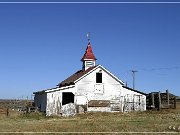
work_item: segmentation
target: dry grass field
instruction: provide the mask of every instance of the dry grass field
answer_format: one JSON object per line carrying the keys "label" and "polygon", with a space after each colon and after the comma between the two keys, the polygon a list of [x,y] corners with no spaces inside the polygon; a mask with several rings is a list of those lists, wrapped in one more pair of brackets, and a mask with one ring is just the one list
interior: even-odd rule
{"label": "dry grass field", "polygon": [[73,117],[63,118],[65,117],[45,117],[44,115],[37,113],[32,113],[27,115],[23,114],[19,114],[19,113],[14,111],[10,111],[10,116],[8,117],[0,113],[0,132],[57,132],[179,132],[180,135],[180,103],[177,104],[177,109],[170,109],[158,111],[135,112],[125,113],[94,113],[80,114]]}

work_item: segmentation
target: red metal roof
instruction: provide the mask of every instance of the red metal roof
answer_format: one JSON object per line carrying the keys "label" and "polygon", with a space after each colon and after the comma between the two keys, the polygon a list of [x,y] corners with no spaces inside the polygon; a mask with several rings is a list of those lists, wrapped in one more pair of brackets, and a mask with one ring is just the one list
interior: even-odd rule
{"label": "red metal roof", "polygon": [[97,60],[96,57],[95,57],[93,52],[92,49],[90,42],[89,42],[84,55],[82,59],[80,60],[83,61],[86,59]]}

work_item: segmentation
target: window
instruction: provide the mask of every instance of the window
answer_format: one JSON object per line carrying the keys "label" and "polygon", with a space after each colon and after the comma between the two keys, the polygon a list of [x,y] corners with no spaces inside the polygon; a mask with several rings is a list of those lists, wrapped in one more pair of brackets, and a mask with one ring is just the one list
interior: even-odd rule
{"label": "window", "polygon": [[70,92],[63,92],[62,95],[62,105],[64,105],[70,103],[74,103],[74,94]]}
{"label": "window", "polygon": [[96,83],[102,83],[102,73],[96,73]]}
{"label": "window", "polygon": [[87,67],[89,67],[93,66],[93,62],[91,61],[87,61],[86,64]]}

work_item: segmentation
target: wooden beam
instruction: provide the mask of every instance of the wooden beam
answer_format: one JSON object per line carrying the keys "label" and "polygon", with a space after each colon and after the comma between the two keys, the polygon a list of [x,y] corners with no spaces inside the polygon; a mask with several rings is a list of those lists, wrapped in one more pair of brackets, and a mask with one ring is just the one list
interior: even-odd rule
{"label": "wooden beam", "polygon": [[169,91],[167,89],[166,92],[167,96],[166,94],[167,98],[167,105],[169,109]]}
{"label": "wooden beam", "polygon": [[154,99],[154,93],[151,93],[151,99],[152,107],[155,108]]}
{"label": "wooden beam", "polygon": [[174,107],[176,110],[176,95],[174,98]]}
{"label": "wooden beam", "polygon": [[158,95],[158,110],[162,109],[161,108],[161,94],[159,90]]}

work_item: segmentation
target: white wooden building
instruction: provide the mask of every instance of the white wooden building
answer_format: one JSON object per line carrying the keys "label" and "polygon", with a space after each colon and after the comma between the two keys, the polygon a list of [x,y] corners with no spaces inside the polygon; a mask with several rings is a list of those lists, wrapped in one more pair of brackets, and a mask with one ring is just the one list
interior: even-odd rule
{"label": "white wooden building", "polygon": [[96,65],[96,59],[93,53],[92,48],[89,41],[84,55],[81,60],[83,64],[82,69],[78,71],[71,76],[66,79],[58,84],[56,88],[53,88],[45,90],[34,92],[35,96],[34,100],[36,105],[40,110],[46,112],[47,116],[53,115],[57,115],[62,114],[62,107],[69,103],[73,103],[76,107],[76,112],[91,111],[102,111],[111,112],[118,111],[122,112],[131,111],[142,111],[146,110],[146,94],[142,92],[129,88],[125,86],[123,81],[119,79],[104,67],[101,65]]}

